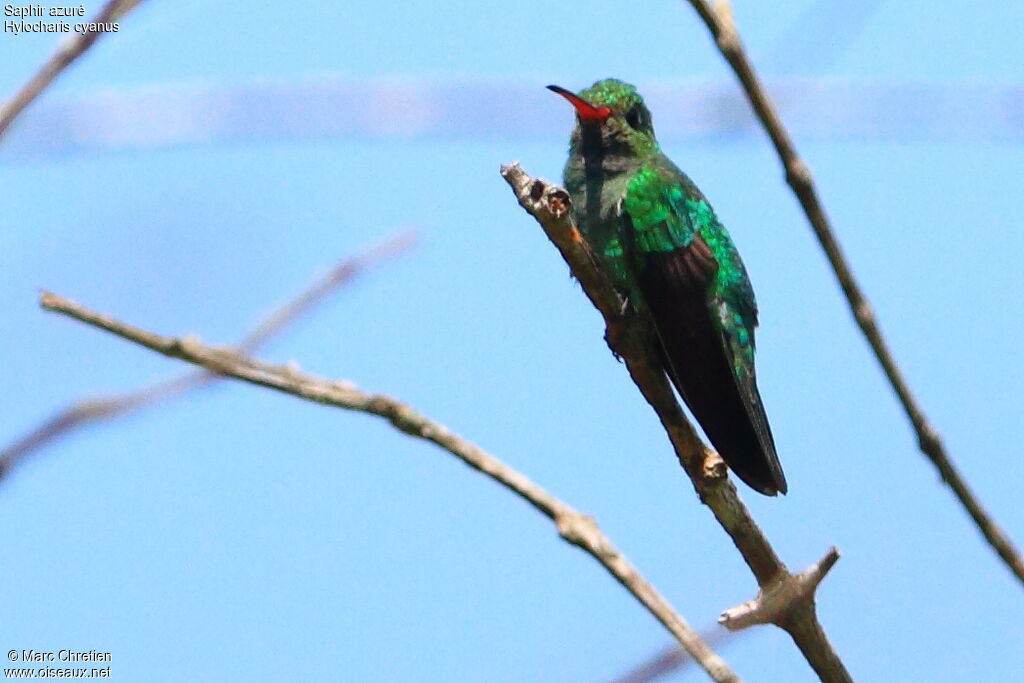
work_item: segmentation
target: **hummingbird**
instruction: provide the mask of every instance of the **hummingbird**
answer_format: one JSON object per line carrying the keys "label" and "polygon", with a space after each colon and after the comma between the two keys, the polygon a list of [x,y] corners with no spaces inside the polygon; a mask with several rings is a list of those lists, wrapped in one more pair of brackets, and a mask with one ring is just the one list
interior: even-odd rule
{"label": "hummingbird", "polygon": [[661,150],[654,133],[650,112],[635,87],[615,79],[605,79],[577,94],[556,85],[547,88],[569,100],[577,113],[563,178],[576,224],[627,303],[653,320],[664,370],[717,451],[736,475],[755,490],[770,497],[788,490],[757,385],[754,361],[758,310],[749,277],[730,236],[697,186]]}

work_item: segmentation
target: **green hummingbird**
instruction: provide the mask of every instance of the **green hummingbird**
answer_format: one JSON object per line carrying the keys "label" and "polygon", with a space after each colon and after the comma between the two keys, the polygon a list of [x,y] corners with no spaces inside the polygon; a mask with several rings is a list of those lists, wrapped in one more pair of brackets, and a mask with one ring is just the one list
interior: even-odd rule
{"label": "green hummingbird", "polygon": [[697,186],[662,153],[653,131],[651,115],[635,87],[615,79],[601,80],[578,95],[558,86],[547,87],[572,103],[577,115],[564,176],[577,225],[630,305],[651,315],[657,334],[665,371],[710,440],[730,468],[751,487],[764,495],[786,494],[787,486],[756,382],[754,361],[757,308],[750,280],[730,236]]}

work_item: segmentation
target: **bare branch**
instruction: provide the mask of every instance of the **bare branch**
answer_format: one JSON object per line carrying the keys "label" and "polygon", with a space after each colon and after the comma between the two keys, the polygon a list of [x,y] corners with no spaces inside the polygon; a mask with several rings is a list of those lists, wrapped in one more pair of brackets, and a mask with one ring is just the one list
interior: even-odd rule
{"label": "bare branch", "polygon": [[871,306],[857,282],[836,238],[818,194],[809,168],[799,156],[784,125],[745,52],[728,3],[720,0],[712,7],[704,0],[689,0],[713,36],[719,49],[736,74],[751,105],[770,137],[784,167],[787,181],[802,206],[843,290],[853,316],[883,369],[917,435],[920,450],[929,458],[968,513],[983,536],[1017,578],[1024,584],[1024,558],[971,490],[951,459],[938,433],[931,425],[915,398],[883,336]]}
{"label": "bare branch", "polygon": [[[217,379],[216,375],[202,370],[192,371],[116,396],[83,399],[64,408],[0,451],[0,479],[25,457],[82,427],[97,421],[119,417],[203,386]],[[237,348],[246,352],[254,352],[341,286],[349,283],[368,268],[407,249],[416,239],[415,231],[409,230],[378,244],[362,254],[342,260],[328,272],[291,300],[273,311],[242,339]]]}
{"label": "bare branch", "polygon": [[409,406],[385,395],[364,393],[349,381],[324,379],[300,372],[293,363],[277,366],[256,361],[232,349],[206,346],[194,338],[175,338],[158,335],[118,321],[51,293],[41,294],[41,307],[78,320],[165,355],[197,365],[211,372],[275,390],[310,401],[374,415],[385,419],[402,432],[433,443],[524,499],[554,522],[561,537],[591,555],[656,618],[701,665],[715,681],[735,683],[741,681],[657,591],[631,564],[599,529],[594,519],[572,508],[509,466],[439,423],[432,421]]}
{"label": "bare branch", "polygon": [[[682,411],[669,384],[655,349],[649,321],[640,317],[633,307],[626,306],[595,261],[593,254],[572,221],[567,192],[561,188],[531,177],[517,164],[502,166],[501,173],[513,190],[521,206],[535,218],[558,249],[588,297],[605,319],[606,339],[613,352],[623,360],[634,382],[658,416],[668,434],[678,458],[700,497],[733,540],[762,589],[775,583],[795,581],[739,497],[721,458],[702,443]],[[844,682],[852,680],[819,624],[812,601],[794,601],[774,614],[775,624],[789,632],[811,665],[823,680]]]}
{"label": "bare branch", "polygon": [[[76,33],[66,39],[25,85],[0,107],[0,139],[15,119],[74,61],[90,48],[104,32],[92,30],[84,33]],[[136,7],[143,0],[109,0],[89,23],[103,24],[115,21]]]}

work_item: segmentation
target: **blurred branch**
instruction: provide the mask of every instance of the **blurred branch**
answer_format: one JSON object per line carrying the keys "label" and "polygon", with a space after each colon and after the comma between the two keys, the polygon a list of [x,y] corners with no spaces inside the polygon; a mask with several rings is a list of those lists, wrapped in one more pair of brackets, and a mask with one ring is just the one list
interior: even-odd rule
{"label": "blurred branch", "polygon": [[[767,615],[771,622],[788,632],[822,680],[846,682],[851,680],[817,619],[813,593],[800,592],[801,575],[789,572],[739,497],[721,458],[702,443],[682,411],[668,382],[654,344],[649,322],[624,303],[597,263],[592,252],[572,221],[568,194],[561,188],[531,177],[517,164],[502,166],[501,172],[522,207],[536,219],[569,266],[585,293],[605,319],[606,339],[613,352],[624,361],[631,377],[666,429],[680,463],[690,478],[702,502],[711,509],[719,523],[730,536],[754,575],[763,595],[788,595],[792,600],[771,603],[779,608]],[[720,622],[729,627],[731,623],[723,617]]]}
{"label": "blurred branch", "polygon": [[[671,645],[664,648],[625,674],[614,679],[611,683],[650,683],[680,671],[694,660],[677,645]],[[728,642],[733,641],[744,632],[730,631],[720,627],[701,632],[701,637],[712,647],[717,647]]]}
{"label": "blurred branch", "polygon": [[[203,386],[217,379],[217,375],[206,371],[192,371],[120,395],[80,400],[64,408],[0,451],[0,478],[6,475],[13,466],[32,453],[92,422],[118,417]],[[297,296],[272,312],[244,337],[237,347],[244,352],[254,352],[341,286],[347,284],[368,268],[407,249],[415,240],[415,232],[410,230],[382,242],[361,254],[341,261]]]}
{"label": "blurred branch", "polygon": [[714,680],[720,683],[736,682],[740,680],[656,590],[631,564],[599,529],[594,519],[575,510],[493,456],[446,428],[391,397],[363,392],[350,382],[318,378],[301,372],[292,365],[276,366],[256,361],[232,349],[208,347],[193,339],[161,336],[120,322],[53,294],[44,292],[41,297],[42,307],[106,331],[169,357],[177,358],[202,367],[208,371],[272,389],[310,401],[374,415],[387,420],[397,429],[414,437],[429,441],[455,456],[468,466],[486,475],[524,499],[554,522],[561,537],[591,555],[662,623]]}
{"label": "blurred branch", "polygon": [[[453,81],[360,79],[323,75],[313,78],[247,81],[166,82],[51,95],[34,104],[2,141],[0,164],[29,159],[59,159],[85,154],[123,150],[134,152],[188,146],[203,147],[288,141],[370,140],[493,141],[562,141],[564,126],[550,114],[548,99],[539,99],[532,86],[467,79]],[[1009,144],[1024,143],[1024,84],[888,82],[862,82],[846,79],[788,79],[772,81],[771,90],[791,129],[806,140],[882,142],[963,141]],[[659,108],[658,133],[660,141],[710,141],[760,135],[762,130],[741,91],[732,82],[649,82],[643,89],[649,100],[673,104]],[[513,107],[518,114],[510,119],[506,114]]]}
{"label": "blurred branch", "polygon": [[883,369],[917,435],[920,450],[929,458],[968,513],[983,536],[1017,578],[1024,584],[1024,559],[969,487],[950,457],[938,433],[931,425],[912,393],[885,341],[872,309],[855,278],[832,229],[808,166],[799,156],[782,121],[747,56],[727,2],[720,0],[712,7],[704,0],[689,0],[713,36],[719,49],[736,74],[758,118],[769,135],[785,169],[786,179],[801,204],[834,271],[856,321]]}
{"label": "blurred branch", "polygon": [[[92,30],[84,33],[76,33],[63,41],[58,48],[25,85],[0,107],[0,139],[11,124],[66,68],[93,45],[103,32]],[[109,0],[92,19],[90,23],[102,24],[115,21],[136,7],[143,0]]]}

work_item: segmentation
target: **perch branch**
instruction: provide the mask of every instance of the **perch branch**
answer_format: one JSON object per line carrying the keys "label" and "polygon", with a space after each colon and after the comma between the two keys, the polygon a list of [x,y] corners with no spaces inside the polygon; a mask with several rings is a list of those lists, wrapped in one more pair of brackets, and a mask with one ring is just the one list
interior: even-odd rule
{"label": "perch branch", "polygon": [[950,457],[938,433],[931,425],[912,392],[884,338],[871,306],[862,291],[842,251],[820,199],[809,167],[800,157],[782,121],[747,56],[727,2],[720,0],[713,7],[704,0],[688,0],[710,31],[720,51],[735,72],[751,105],[769,136],[785,169],[786,179],[799,201],[836,276],[854,318],[868,342],[898,398],[916,434],[920,450],[934,465],[942,478],[966,510],[983,536],[1017,578],[1024,584],[1024,558],[970,488]]}
{"label": "perch branch", "polygon": [[[586,294],[605,319],[606,339],[613,352],[623,360],[633,380],[664,426],[680,462],[690,478],[701,500],[708,506],[741,553],[761,588],[798,581],[798,577],[788,571],[739,497],[721,458],[702,443],[682,411],[669,384],[653,345],[650,324],[624,303],[595,261],[593,254],[572,221],[566,190],[530,176],[517,164],[502,166],[501,172],[522,207],[535,218],[558,249]],[[824,681],[851,681],[849,676],[818,622],[813,599],[793,602],[773,615],[775,624],[789,632],[807,660]]]}
{"label": "perch branch", "polygon": [[[90,48],[103,33],[102,31],[89,31],[84,33],[76,33],[63,41],[58,48],[39,69],[0,109],[0,139],[15,119],[73,62]],[[109,0],[92,19],[90,23],[106,23],[115,21],[136,7],[143,0]]]}
{"label": "perch branch", "polygon": [[365,393],[350,382],[326,380],[301,372],[292,364],[277,366],[259,362],[231,349],[206,346],[193,338],[177,338],[162,336],[123,323],[51,293],[43,292],[40,305],[47,310],[62,314],[167,356],[189,362],[211,372],[275,390],[313,402],[370,414],[387,420],[397,429],[411,436],[431,442],[521,497],[554,522],[561,538],[591,555],[659,621],[663,624],[694,659],[719,683],[734,683],[740,680],[671,606],[599,529],[594,519],[572,508],[512,468],[442,425],[430,420],[407,405],[385,395]]}
{"label": "perch branch", "polygon": [[[120,395],[80,400],[64,408],[0,451],[0,479],[8,473],[12,467],[31,454],[80,428],[97,421],[119,417],[203,386],[218,378],[214,374],[200,370],[188,372]],[[268,315],[239,342],[238,349],[248,353],[254,352],[337,289],[352,281],[368,268],[408,248],[415,241],[415,231],[406,231],[375,246],[362,254],[340,261],[325,275],[317,280],[298,295]]]}

